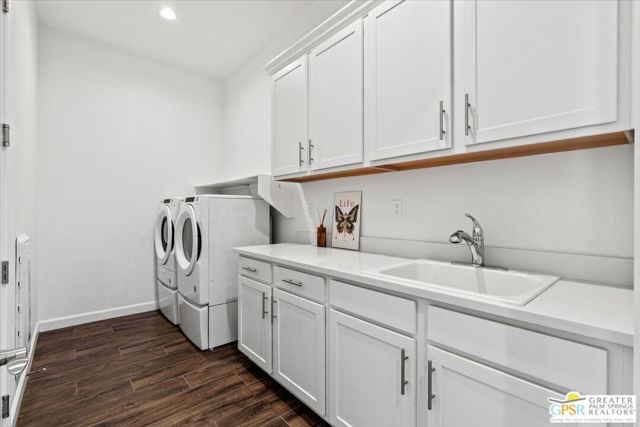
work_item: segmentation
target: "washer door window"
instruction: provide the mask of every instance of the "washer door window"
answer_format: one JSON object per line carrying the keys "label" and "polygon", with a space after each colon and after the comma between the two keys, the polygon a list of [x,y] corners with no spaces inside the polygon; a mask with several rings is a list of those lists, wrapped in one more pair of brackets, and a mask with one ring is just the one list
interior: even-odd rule
{"label": "washer door window", "polygon": [[176,256],[179,267],[183,270],[186,275],[191,274],[200,256],[202,242],[200,228],[197,223],[195,212],[192,206],[187,206],[178,219],[177,225],[178,235],[176,246]]}
{"label": "washer door window", "polygon": [[174,235],[173,224],[170,211],[167,206],[163,206],[156,220],[155,229],[155,239],[154,237],[156,255],[161,264],[165,264],[166,263],[173,248],[173,239]]}

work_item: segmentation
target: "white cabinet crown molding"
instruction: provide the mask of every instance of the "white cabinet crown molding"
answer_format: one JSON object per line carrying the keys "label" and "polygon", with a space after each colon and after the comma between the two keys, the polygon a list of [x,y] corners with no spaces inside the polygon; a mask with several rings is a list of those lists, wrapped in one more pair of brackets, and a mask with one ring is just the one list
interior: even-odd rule
{"label": "white cabinet crown molding", "polygon": [[301,56],[306,54],[313,48],[337,31],[343,27],[351,23],[356,19],[364,15],[375,6],[382,2],[382,0],[353,0],[346,5],[300,39],[269,62],[263,66],[263,70],[271,76],[277,72],[283,67],[295,60]]}

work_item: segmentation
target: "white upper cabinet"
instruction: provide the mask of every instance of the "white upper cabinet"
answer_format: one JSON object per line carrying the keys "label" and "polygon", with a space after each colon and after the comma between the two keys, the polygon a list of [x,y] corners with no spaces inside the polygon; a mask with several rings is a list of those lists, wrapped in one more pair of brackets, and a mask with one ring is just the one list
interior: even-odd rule
{"label": "white upper cabinet", "polygon": [[312,50],[309,56],[309,65],[310,101],[309,106],[310,144],[309,160],[312,171],[363,162],[363,131],[362,127],[363,115],[363,42],[362,21],[358,20],[334,35]]}
{"label": "white upper cabinet", "polygon": [[489,142],[612,122],[617,121],[618,71],[618,1],[579,1],[565,0],[543,1],[524,0],[520,1],[466,0],[455,2],[456,104],[460,106],[456,111],[456,136],[464,139],[465,144]]}
{"label": "white upper cabinet", "polygon": [[416,1],[386,1],[371,11],[365,19],[365,135],[368,160],[377,160],[447,148],[451,145],[451,33],[451,4],[450,0]]}
{"label": "white upper cabinet", "polygon": [[630,34],[629,2],[614,0],[428,0],[387,0],[379,2],[353,2],[264,66],[273,76],[273,102],[272,175],[284,179],[370,167],[379,167],[429,158],[581,137],[629,130]]}
{"label": "white upper cabinet", "polygon": [[272,77],[272,121],[272,173],[275,177],[303,172],[307,170],[307,61],[306,55],[287,66]]}

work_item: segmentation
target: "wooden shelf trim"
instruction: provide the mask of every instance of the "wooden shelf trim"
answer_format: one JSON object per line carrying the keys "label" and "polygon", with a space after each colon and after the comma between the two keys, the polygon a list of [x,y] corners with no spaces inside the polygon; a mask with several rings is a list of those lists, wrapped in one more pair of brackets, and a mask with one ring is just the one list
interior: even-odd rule
{"label": "wooden shelf trim", "polygon": [[287,179],[281,181],[301,183],[315,181],[382,173],[444,166],[492,160],[539,155],[544,154],[596,148],[627,144],[633,141],[633,131],[622,131],[610,133],[567,139],[512,147],[456,154],[439,157],[379,165],[356,168],[349,170],[317,174]]}

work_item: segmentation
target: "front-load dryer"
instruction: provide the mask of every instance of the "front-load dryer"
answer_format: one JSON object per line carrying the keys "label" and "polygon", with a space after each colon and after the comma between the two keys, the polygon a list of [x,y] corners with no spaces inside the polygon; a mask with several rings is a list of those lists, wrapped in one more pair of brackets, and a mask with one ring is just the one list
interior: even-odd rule
{"label": "front-load dryer", "polygon": [[175,250],[175,222],[179,213],[181,198],[169,198],[163,200],[160,205],[154,228],[154,242],[156,261],[156,270],[157,272],[156,281],[158,304],[159,309],[168,320],[177,325],[179,323],[177,291]]}
{"label": "front-load dryer", "polygon": [[180,209],[180,214],[176,223],[176,259],[178,286],[178,308],[181,328],[187,337],[201,349],[213,348],[237,340],[237,260],[232,248],[240,246],[268,244],[270,240],[270,216],[269,205],[262,199],[250,196],[230,195],[201,195],[186,198]]}

